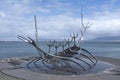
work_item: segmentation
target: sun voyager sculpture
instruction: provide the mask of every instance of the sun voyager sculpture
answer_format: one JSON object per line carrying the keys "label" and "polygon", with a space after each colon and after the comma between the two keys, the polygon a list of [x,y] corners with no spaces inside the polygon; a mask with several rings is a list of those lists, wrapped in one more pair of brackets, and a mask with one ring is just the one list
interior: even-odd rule
{"label": "sun voyager sculpture", "polygon": [[[33,67],[42,72],[50,73],[51,72],[55,72],[57,75],[57,71],[58,72],[62,74],[65,73],[76,74],[80,74],[91,69],[97,64],[97,60],[95,56],[87,50],[85,48],[81,47],[81,43],[85,33],[88,28],[91,27],[92,23],[91,25],[90,23],[84,24],[83,19],[83,15],[81,12],[81,27],[80,32],[79,32],[75,34],[70,34],[70,36],[69,38],[62,41],[57,41],[55,40],[51,41],[47,41],[46,44],[48,46],[48,50],[47,52],[43,50],[42,49],[38,44],[37,28],[36,24],[35,25],[36,34],[35,32],[36,39],[37,40],[35,40],[30,37],[25,37],[18,35],[17,38],[32,45],[33,46],[37,49],[39,56],[34,58],[35,59],[33,59],[26,63],[26,67],[31,70],[33,69],[34,71]],[[61,51],[58,51],[59,48],[61,48]],[[36,23],[36,16],[35,18],[35,23]],[[50,52],[54,50],[54,53]]]}

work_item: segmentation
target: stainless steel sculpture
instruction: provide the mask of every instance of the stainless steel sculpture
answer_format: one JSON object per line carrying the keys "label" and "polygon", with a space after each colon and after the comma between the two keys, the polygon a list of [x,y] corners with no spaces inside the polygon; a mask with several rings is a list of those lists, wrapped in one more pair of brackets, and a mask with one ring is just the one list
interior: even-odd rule
{"label": "stainless steel sculpture", "polygon": [[[81,24],[80,35],[76,34],[70,34],[70,38],[66,39],[63,41],[50,41],[46,42],[46,44],[48,47],[48,52],[43,51],[39,45],[38,44],[37,27],[36,28],[35,26],[36,31],[35,36],[36,36],[36,40],[35,42],[32,38],[28,37],[19,36],[19,35],[17,36],[18,38],[19,39],[30,44],[36,48],[39,54],[39,56],[35,58],[36,59],[30,61],[26,66],[29,68],[30,68],[30,65],[33,64],[38,68],[42,70],[45,70],[40,66],[39,66],[38,62],[41,62],[45,67],[49,69],[53,69],[65,71],[74,73],[78,74],[82,71],[85,71],[90,69],[96,65],[97,61],[97,58],[96,60],[95,56],[85,49],[81,47],[80,46],[82,41],[83,35],[84,37],[85,31],[92,25],[88,23],[86,24],[87,25],[83,24],[83,16],[81,12]],[[54,49],[55,50],[54,53],[50,51],[52,50],[50,49]],[[62,48],[62,50],[60,51],[57,50],[60,48]],[[79,41],[76,40],[78,37]],[[35,23],[36,21],[36,16],[35,18]],[[76,65],[77,67],[73,66]],[[36,24],[34,25],[36,26]],[[82,61],[82,65],[81,63]],[[79,68],[81,69],[78,69]]]}

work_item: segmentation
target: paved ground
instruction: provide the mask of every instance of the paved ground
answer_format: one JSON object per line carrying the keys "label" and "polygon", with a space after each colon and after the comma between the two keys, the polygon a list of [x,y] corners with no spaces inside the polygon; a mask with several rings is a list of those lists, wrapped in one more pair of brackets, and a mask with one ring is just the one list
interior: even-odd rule
{"label": "paved ground", "polygon": [[[0,72],[0,80],[25,80],[23,79],[32,80],[120,80],[120,59],[115,59],[102,57],[98,57],[99,61],[100,60],[114,64],[116,67],[113,69],[107,72],[106,72],[99,74],[82,75],[54,75],[50,74],[38,73],[30,71],[23,69],[14,69],[15,68],[14,67],[10,65],[8,66],[6,66],[6,68],[8,67],[13,68],[13,69],[9,70],[5,70],[3,69],[4,67],[2,66],[8,65],[3,63],[1,65],[0,63],[0,67],[2,72]],[[18,74],[22,74],[20,75],[18,77]],[[22,75],[24,74],[25,76]],[[26,73],[28,74],[25,74]],[[16,77],[13,77],[14,76]]]}

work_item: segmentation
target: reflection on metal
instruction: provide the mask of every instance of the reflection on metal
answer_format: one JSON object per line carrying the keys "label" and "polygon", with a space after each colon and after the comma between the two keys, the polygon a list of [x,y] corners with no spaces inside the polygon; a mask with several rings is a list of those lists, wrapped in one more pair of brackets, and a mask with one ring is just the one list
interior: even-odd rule
{"label": "reflection on metal", "polygon": [[[92,25],[88,23],[85,26],[83,23],[83,16],[81,12],[81,25],[80,36],[77,32],[77,34],[70,34],[70,37],[66,39],[65,39],[62,41],[54,41],[56,40],[50,41],[46,41],[46,45],[48,46],[48,52],[46,52],[43,50],[41,48],[38,44],[37,28],[36,23],[35,24],[36,34],[36,40],[35,42],[32,38],[28,37],[26,38],[18,35],[17,38],[32,45],[38,50],[39,54],[39,56],[29,62],[26,66],[30,69],[31,67],[30,65],[32,64],[38,68],[45,71],[46,69],[44,69],[40,66],[39,66],[38,62],[41,62],[42,64],[43,65],[48,69],[52,69],[65,71],[74,73],[79,74],[79,72],[88,70],[95,66],[97,62],[97,58],[96,60],[95,56],[85,49],[81,47],[80,43],[82,42],[82,39],[84,35],[86,30]],[[36,22],[36,18],[35,16],[35,23]],[[58,50],[63,49],[60,51]],[[55,50],[54,51],[54,52],[51,51]],[[79,39],[78,41],[76,40]],[[75,65],[77,66],[72,66]],[[81,69],[78,69],[79,68]]]}

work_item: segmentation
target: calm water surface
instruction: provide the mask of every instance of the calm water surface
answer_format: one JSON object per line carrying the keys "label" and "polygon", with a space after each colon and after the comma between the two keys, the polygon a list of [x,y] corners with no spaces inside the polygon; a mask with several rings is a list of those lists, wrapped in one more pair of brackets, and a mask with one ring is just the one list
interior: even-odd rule
{"label": "calm water surface", "polygon": [[[37,56],[37,54],[38,56],[37,51],[34,47],[27,43],[16,41],[10,42],[12,41],[7,42],[1,41],[0,44],[0,59],[8,58],[17,57]],[[84,48],[85,48],[93,54],[99,56],[109,57],[118,58],[120,59],[120,42],[85,42],[80,45]],[[46,46],[44,41],[41,41],[39,44],[40,47],[46,51],[48,50],[48,47]],[[54,52],[54,49],[53,50]]]}

